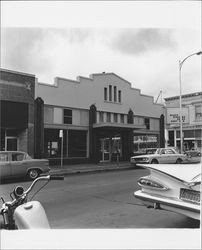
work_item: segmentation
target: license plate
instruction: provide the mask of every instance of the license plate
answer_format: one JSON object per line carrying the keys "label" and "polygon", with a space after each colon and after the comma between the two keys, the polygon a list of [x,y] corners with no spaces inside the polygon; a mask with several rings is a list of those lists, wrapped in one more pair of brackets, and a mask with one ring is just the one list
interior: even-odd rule
{"label": "license plate", "polygon": [[198,191],[192,190],[181,188],[180,191],[180,199],[185,201],[197,203],[200,203],[200,192]]}

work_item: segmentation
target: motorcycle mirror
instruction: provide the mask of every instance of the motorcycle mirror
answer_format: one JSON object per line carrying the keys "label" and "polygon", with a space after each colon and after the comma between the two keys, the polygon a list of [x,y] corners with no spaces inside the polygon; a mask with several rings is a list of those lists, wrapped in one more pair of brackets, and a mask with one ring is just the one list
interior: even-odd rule
{"label": "motorcycle mirror", "polygon": [[24,188],[21,186],[17,186],[14,190],[13,192],[15,196],[15,197],[19,197],[23,195],[24,191]]}

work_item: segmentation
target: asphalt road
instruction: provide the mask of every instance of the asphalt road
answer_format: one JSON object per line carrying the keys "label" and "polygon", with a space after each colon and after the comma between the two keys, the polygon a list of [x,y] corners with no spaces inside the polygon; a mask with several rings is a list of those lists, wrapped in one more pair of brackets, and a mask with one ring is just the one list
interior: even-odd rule
{"label": "asphalt road", "polygon": [[[148,174],[147,170],[143,169],[130,170],[85,174],[70,175],[65,177],[65,181],[53,181],[48,183],[34,198],[42,203],[46,211],[52,228],[55,229],[81,229],[86,228],[90,229],[95,228],[143,228],[199,228],[199,222],[181,215],[170,212],[160,210],[148,209],[141,204],[133,195],[133,192],[138,189],[137,180],[140,177]],[[29,186],[30,182],[23,182],[19,181],[14,183],[5,183],[0,185],[0,195],[9,200],[9,192],[17,185],[23,185],[25,188]]]}

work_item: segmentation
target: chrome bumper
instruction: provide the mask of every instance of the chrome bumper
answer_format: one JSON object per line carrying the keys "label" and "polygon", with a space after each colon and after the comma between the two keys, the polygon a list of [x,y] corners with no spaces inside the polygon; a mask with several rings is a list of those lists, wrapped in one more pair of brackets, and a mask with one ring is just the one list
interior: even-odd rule
{"label": "chrome bumper", "polygon": [[186,215],[186,216],[194,218],[200,220],[200,205],[195,204],[178,200],[171,199],[162,197],[160,197],[145,193],[140,190],[134,192],[134,196],[142,201],[143,204],[149,207],[152,207],[156,209],[162,209],[175,212]]}

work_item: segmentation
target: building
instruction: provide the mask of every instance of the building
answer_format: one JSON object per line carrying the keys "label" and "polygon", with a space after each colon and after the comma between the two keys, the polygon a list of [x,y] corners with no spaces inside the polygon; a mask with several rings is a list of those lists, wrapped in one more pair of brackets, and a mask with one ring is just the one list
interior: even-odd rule
{"label": "building", "polygon": [[128,160],[131,155],[136,151],[149,147],[164,146],[164,106],[153,102],[153,97],[141,94],[139,89],[132,88],[130,83],[114,73],[92,74],[89,78],[83,77],[78,77],[76,81],[57,77],[53,85],[36,82],[36,105],[37,109],[36,130],[37,157],[45,156],[46,158],[59,160],[62,152],[64,158],[67,162],[74,159],[89,159],[95,162],[103,162],[117,160],[117,155],[123,160]]}
{"label": "building", "polygon": [[[198,149],[201,150],[202,130],[202,92],[197,92],[189,94],[182,95],[182,116],[183,144],[184,150]],[[180,148],[180,117],[179,100],[179,96],[173,96],[175,97],[165,98],[166,114],[166,127],[168,134],[168,138],[167,145]]]}
{"label": "building", "polygon": [[35,86],[35,76],[30,74],[21,73],[8,70],[1,69],[0,74],[0,150],[20,150],[28,152],[32,156],[34,156],[34,108]]}
{"label": "building", "polygon": [[78,161],[82,162],[86,160],[90,161],[99,162],[116,161],[118,156],[120,160],[126,160],[137,151],[141,151],[149,147],[164,146],[164,106],[153,102],[153,97],[141,94],[139,89],[132,88],[131,83],[113,73],[92,74],[89,78],[83,77],[78,77],[76,81],[57,77],[53,85],[49,84],[40,83],[35,75],[3,69],[1,69],[0,75],[1,121],[0,126],[1,130],[0,145],[0,150],[21,150],[27,152],[32,156],[36,158],[47,158],[54,163],[59,163],[62,154],[64,162]]}

